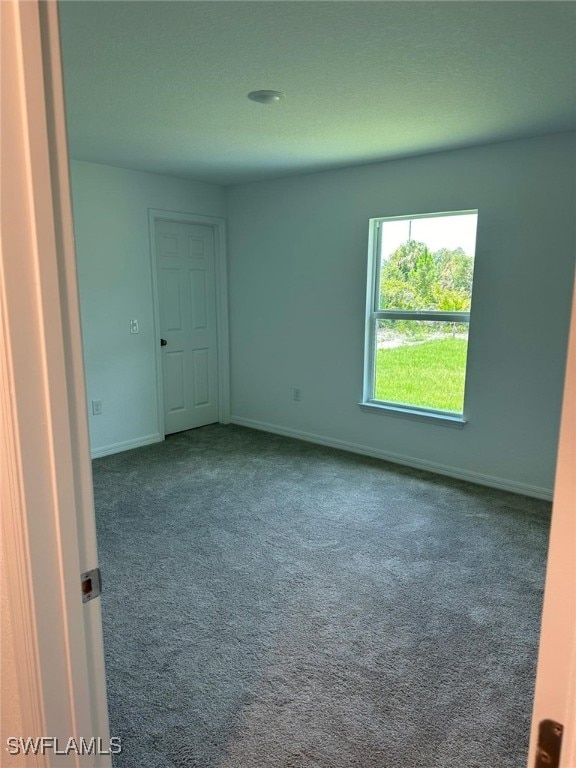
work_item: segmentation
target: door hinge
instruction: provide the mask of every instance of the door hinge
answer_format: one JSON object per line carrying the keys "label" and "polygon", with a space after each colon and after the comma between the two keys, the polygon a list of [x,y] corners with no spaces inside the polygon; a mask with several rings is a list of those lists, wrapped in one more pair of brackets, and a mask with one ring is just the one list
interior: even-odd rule
{"label": "door hinge", "polygon": [[85,603],[100,595],[102,586],[101,574],[99,568],[96,568],[81,574],[81,582],[82,602]]}
{"label": "door hinge", "polygon": [[540,722],[536,754],[536,759],[534,768],[559,768],[563,731],[563,725],[555,721],[547,719]]}

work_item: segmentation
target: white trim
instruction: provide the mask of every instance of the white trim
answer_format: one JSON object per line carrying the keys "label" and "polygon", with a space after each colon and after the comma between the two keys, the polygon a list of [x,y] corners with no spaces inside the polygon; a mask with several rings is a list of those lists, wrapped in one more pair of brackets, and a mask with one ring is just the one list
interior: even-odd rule
{"label": "white trim", "polygon": [[222,218],[215,228],[216,262],[217,317],[218,363],[219,411],[219,422],[227,425],[230,421],[230,351],[228,275],[226,241],[226,223]]}
{"label": "white trim", "polygon": [[431,321],[454,323],[470,323],[470,312],[449,311],[435,310],[380,310],[378,309],[373,312],[373,318],[377,320],[381,319],[398,320]]}
{"label": "white trim", "polygon": [[[33,577],[26,554],[30,549],[26,519],[22,512],[26,504],[22,477],[18,459],[20,451],[14,405],[10,393],[14,391],[14,382],[8,359],[7,323],[3,311],[0,326],[0,430],[2,463],[0,467],[0,501],[3,512],[0,519],[1,529],[1,555],[4,562],[5,582],[2,586],[2,591],[7,597],[3,607],[7,604],[14,638],[13,657],[15,667],[18,671],[17,678],[19,698],[19,712],[7,714],[26,724],[30,733],[42,734],[46,732],[42,683],[38,641],[34,618],[35,609],[34,600]],[[0,263],[0,310],[5,307],[3,291],[5,281]],[[45,760],[38,756],[36,766],[46,766]],[[2,615],[3,627],[6,619]]]}
{"label": "white trim", "polygon": [[360,409],[366,412],[378,413],[395,417],[406,418],[430,423],[442,426],[447,426],[452,428],[461,429],[466,425],[467,421],[464,417],[457,414],[452,414],[448,412],[443,413],[432,409],[428,410],[407,407],[397,404],[386,403],[382,401],[376,401],[372,402],[362,402],[358,403]]}
{"label": "white trim", "polygon": [[366,445],[353,443],[276,425],[236,416],[231,416],[231,422],[238,425],[285,436],[374,458],[459,479],[494,488],[549,501],[552,497],[552,490],[547,488],[509,480],[499,477],[466,470],[460,468],[420,459],[404,455],[372,448]]}
{"label": "white trim", "polygon": [[[70,460],[75,488],[75,528],[63,522],[64,529],[71,528],[67,537],[62,536],[68,559],[72,549],[76,548],[81,573],[98,566],[98,559],[88,419],[86,409],[86,391],[80,305],[75,247],[66,117],[65,110],[59,26],[59,4],[54,2],[39,4],[43,44],[43,68],[47,91],[47,124],[52,175],[52,194],[57,251],[59,255],[60,301],[68,396],[68,409],[72,455]],[[93,600],[83,605],[84,632],[86,673],[85,683],[89,689],[81,693],[89,699],[93,731],[105,740],[109,735],[108,707],[105,677],[103,636],[100,600]],[[109,758],[102,756],[101,767],[109,766]],[[77,584],[77,573],[73,572],[74,592]],[[80,718],[81,713],[78,709],[76,717]]]}
{"label": "white trim", "polygon": [[148,209],[149,225],[150,259],[153,301],[153,312],[157,393],[158,433],[165,436],[162,364],[161,348],[158,342],[160,335],[160,322],[155,245],[155,221],[161,220],[212,226],[214,233],[216,301],[218,353],[218,372],[219,422],[226,424],[230,422],[230,372],[228,294],[226,239],[226,223],[223,218],[182,212],[168,211],[160,209]]}
{"label": "white trim", "polygon": [[374,387],[376,358],[373,340],[373,313],[376,302],[375,294],[377,282],[376,277],[376,272],[378,268],[377,250],[378,252],[381,233],[381,227],[371,219],[369,223],[369,234],[367,268],[366,308],[365,313],[364,356],[363,401],[368,402],[374,398]]}
{"label": "white trim", "polygon": [[[478,219],[479,209],[472,209],[460,211],[441,213],[416,214],[388,217],[369,218],[369,236],[367,266],[367,279],[365,321],[364,354],[363,402],[359,405],[373,406],[375,400],[377,355],[376,346],[378,320],[382,319],[470,323],[470,313],[432,310],[383,310],[379,308],[380,300],[380,261],[382,230],[382,224],[390,221],[413,220],[429,218],[437,218],[475,214]],[[397,416],[403,414],[412,418],[412,411],[423,412],[427,409],[418,409],[410,404],[404,408],[398,408]],[[466,398],[468,358],[466,361],[465,372],[464,403]],[[437,413],[436,409],[428,409],[431,414]]]}
{"label": "white trim", "polygon": [[[159,345],[160,331],[160,317],[158,291],[157,271],[155,247],[155,211],[148,208],[149,230],[150,262],[150,267],[153,313],[153,334],[155,369],[156,379],[156,421],[158,434],[164,436],[165,432],[163,385],[162,356]],[[94,458],[95,454],[93,451],[92,455]]]}
{"label": "white trim", "polygon": [[138,438],[119,442],[91,450],[91,456],[93,459],[137,448],[164,441],[164,436],[158,433],[155,433]]}
{"label": "white trim", "polygon": [[478,214],[478,208],[466,210],[426,213],[402,215],[387,217],[375,217],[370,219],[370,222],[385,222],[420,219],[427,218],[444,217],[465,215]]}

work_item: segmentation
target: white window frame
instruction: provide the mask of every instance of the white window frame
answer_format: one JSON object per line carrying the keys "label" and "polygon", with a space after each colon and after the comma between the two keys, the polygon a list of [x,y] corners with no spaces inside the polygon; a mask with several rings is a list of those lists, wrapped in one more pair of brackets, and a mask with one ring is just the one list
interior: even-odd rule
{"label": "white window frame", "polygon": [[[374,397],[375,381],[377,322],[382,319],[413,320],[470,323],[470,312],[446,312],[434,310],[425,311],[417,310],[383,310],[379,309],[380,289],[380,262],[382,226],[385,222],[463,215],[479,214],[477,209],[425,214],[414,214],[398,216],[373,218],[369,220],[369,237],[366,302],[364,368],[363,399],[359,405],[363,410],[427,421],[457,428],[461,428],[467,423],[463,413],[445,411],[413,405],[407,405],[379,400]],[[465,381],[464,404],[466,393]]]}

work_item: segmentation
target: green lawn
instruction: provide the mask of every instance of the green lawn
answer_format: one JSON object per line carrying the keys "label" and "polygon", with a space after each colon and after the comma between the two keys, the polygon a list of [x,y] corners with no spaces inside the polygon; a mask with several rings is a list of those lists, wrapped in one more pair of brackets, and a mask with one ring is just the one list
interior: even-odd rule
{"label": "green lawn", "polygon": [[463,409],[464,387],[467,344],[466,339],[448,337],[395,348],[378,350],[376,364],[376,380],[375,395],[376,399],[462,413]]}

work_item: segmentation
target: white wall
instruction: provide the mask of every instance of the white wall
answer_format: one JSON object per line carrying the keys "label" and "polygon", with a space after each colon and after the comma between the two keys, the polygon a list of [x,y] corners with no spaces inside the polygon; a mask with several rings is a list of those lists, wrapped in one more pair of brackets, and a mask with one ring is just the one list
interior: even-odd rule
{"label": "white wall", "polygon": [[[515,490],[547,497],[553,484],[575,252],[574,229],[576,152],[574,134],[562,134],[235,187],[228,189],[232,371],[232,413],[235,422],[289,434],[300,435]],[[470,333],[466,417],[470,420],[463,430],[360,411],[368,221],[372,217],[479,208],[475,285]],[[292,387],[302,388],[302,402],[292,401]]]}
{"label": "white wall", "polygon": [[[94,417],[89,409],[92,455],[100,455],[158,439],[155,358],[151,272],[148,226],[148,209],[153,208],[214,216],[224,216],[223,190],[218,186],[84,162],[72,161],[72,184],[76,245],[82,317],[88,400],[103,400],[103,414]],[[129,320],[138,319],[140,331],[137,335],[130,334]]]}

